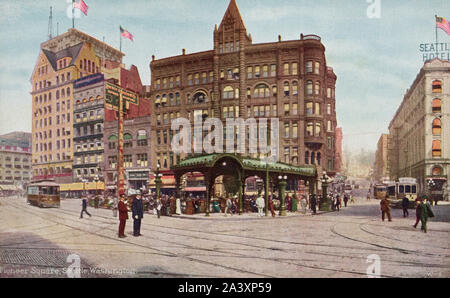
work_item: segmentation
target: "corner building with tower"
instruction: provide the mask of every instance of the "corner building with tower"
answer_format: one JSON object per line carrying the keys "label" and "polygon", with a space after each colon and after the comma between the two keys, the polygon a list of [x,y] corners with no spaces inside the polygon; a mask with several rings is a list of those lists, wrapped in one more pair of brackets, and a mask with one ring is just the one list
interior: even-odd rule
{"label": "corner building with tower", "polygon": [[[283,41],[280,35],[277,42],[253,44],[251,36],[247,31],[235,0],[231,1],[220,26],[214,29],[214,50],[188,54],[183,48],[182,55],[157,60],[154,55],[150,64],[151,72],[151,87],[149,96],[152,103],[152,169],[156,169],[159,163],[162,170],[170,174],[170,168],[189,156],[174,154],[171,148],[171,139],[174,134],[171,130],[171,121],[177,118],[187,118],[193,123],[195,116],[218,118],[225,124],[226,118],[278,118],[280,125],[279,157],[281,162],[297,166],[306,165],[316,165],[319,173],[326,171],[329,176],[334,176],[340,167],[337,163],[336,146],[336,129],[335,88],[337,78],[332,68],[327,65],[324,46],[319,35],[301,35],[298,40]],[[246,154],[250,157],[260,158],[259,154]]]}

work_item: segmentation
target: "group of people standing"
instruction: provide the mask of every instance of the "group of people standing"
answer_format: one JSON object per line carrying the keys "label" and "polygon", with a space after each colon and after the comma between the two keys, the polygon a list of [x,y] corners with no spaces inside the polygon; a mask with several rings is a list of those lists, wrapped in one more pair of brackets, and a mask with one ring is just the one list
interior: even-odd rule
{"label": "group of people standing", "polygon": [[[413,227],[417,228],[418,223],[421,222],[421,231],[427,234],[427,223],[429,219],[435,216],[431,208],[431,205],[428,200],[427,196],[423,196],[422,198],[415,201],[416,207],[415,205],[416,213],[416,221]],[[385,221],[386,216],[391,223],[392,217],[390,210],[390,203],[387,195],[385,198],[381,200],[380,204],[382,215],[382,221]],[[403,216],[405,218],[409,217],[409,213],[408,209],[410,204],[410,200],[405,196],[402,200],[402,204]]]}

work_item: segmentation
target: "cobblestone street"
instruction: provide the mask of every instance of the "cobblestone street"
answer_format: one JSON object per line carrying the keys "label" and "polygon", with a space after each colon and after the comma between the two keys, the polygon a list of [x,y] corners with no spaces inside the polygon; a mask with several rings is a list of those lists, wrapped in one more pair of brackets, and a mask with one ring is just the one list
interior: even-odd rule
{"label": "cobblestone street", "polygon": [[257,277],[367,277],[368,256],[375,254],[381,258],[381,277],[450,277],[450,253],[449,244],[450,222],[450,205],[432,206],[437,216],[429,222],[429,230],[427,234],[413,228],[416,213],[411,209],[409,218],[405,219],[401,216],[401,210],[393,209],[393,222],[382,222],[377,201],[360,200],[339,212],[321,214],[317,216],[297,214],[282,218],[268,218],[258,219],[256,214],[227,217],[217,214],[207,218],[201,215],[190,217],[161,217],[145,214],[142,227],[142,237],[136,238],[131,235],[132,220],[128,220],[126,229],[128,237],[123,239],[117,238],[118,221],[109,210],[89,208],[92,217],[79,218],[81,208],[79,200],[62,200],[60,209],[41,209],[29,206],[24,198],[1,198],[0,205],[0,277],[65,277],[65,270],[71,263],[66,258],[73,253],[81,257],[81,277]]}

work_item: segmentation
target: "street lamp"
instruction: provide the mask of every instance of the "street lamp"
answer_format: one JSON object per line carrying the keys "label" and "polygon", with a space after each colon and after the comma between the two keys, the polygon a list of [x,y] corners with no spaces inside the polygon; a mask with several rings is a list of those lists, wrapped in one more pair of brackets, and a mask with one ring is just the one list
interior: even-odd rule
{"label": "street lamp", "polygon": [[287,184],[287,176],[281,176],[281,175],[278,177],[279,181],[280,204],[280,211],[279,215],[281,216],[285,216],[287,215],[285,201],[285,192]]}
{"label": "street lamp", "polygon": [[323,175],[321,178],[322,186],[322,200],[320,208],[321,211],[330,211],[330,206],[328,198],[327,190],[328,186],[328,176],[327,176],[325,171],[324,170]]}
{"label": "street lamp", "polygon": [[160,197],[161,185],[163,174],[160,173],[160,168],[161,166],[158,162],[157,166],[156,177],[155,176],[156,192],[156,198],[159,199]]}

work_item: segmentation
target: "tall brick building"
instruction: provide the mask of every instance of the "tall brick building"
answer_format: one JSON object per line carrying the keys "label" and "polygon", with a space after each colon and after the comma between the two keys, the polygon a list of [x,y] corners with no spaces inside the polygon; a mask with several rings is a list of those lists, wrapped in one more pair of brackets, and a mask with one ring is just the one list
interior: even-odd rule
{"label": "tall brick building", "polygon": [[319,36],[302,34],[298,40],[282,41],[280,36],[278,42],[253,44],[251,35],[248,34],[235,0],[231,0],[222,22],[214,31],[214,42],[212,50],[190,54],[186,54],[184,49],[182,55],[161,59],[153,58],[150,64],[151,71],[152,133],[153,146],[152,169],[155,170],[158,163],[166,171],[186,155],[176,156],[170,148],[170,141],[173,134],[171,130],[171,120],[181,117],[193,120],[196,115],[223,119],[238,117],[245,118],[267,118],[278,117],[280,121],[280,161],[295,165],[316,164],[320,173],[325,169],[332,177],[336,172],[336,154],[335,149],[336,135],[335,86],[337,78],[332,68],[327,65],[324,46]]}
{"label": "tall brick building", "polygon": [[120,67],[124,54],[118,50],[76,29],[71,30],[41,44],[41,48],[31,79],[32,89],[31,93],[33,106],[32,117],[32,163],[34,179],[53,178],[59,183],[72,183],[73,143],[73,132],[74,80],[98,73],[114,74],[114,70]]}

